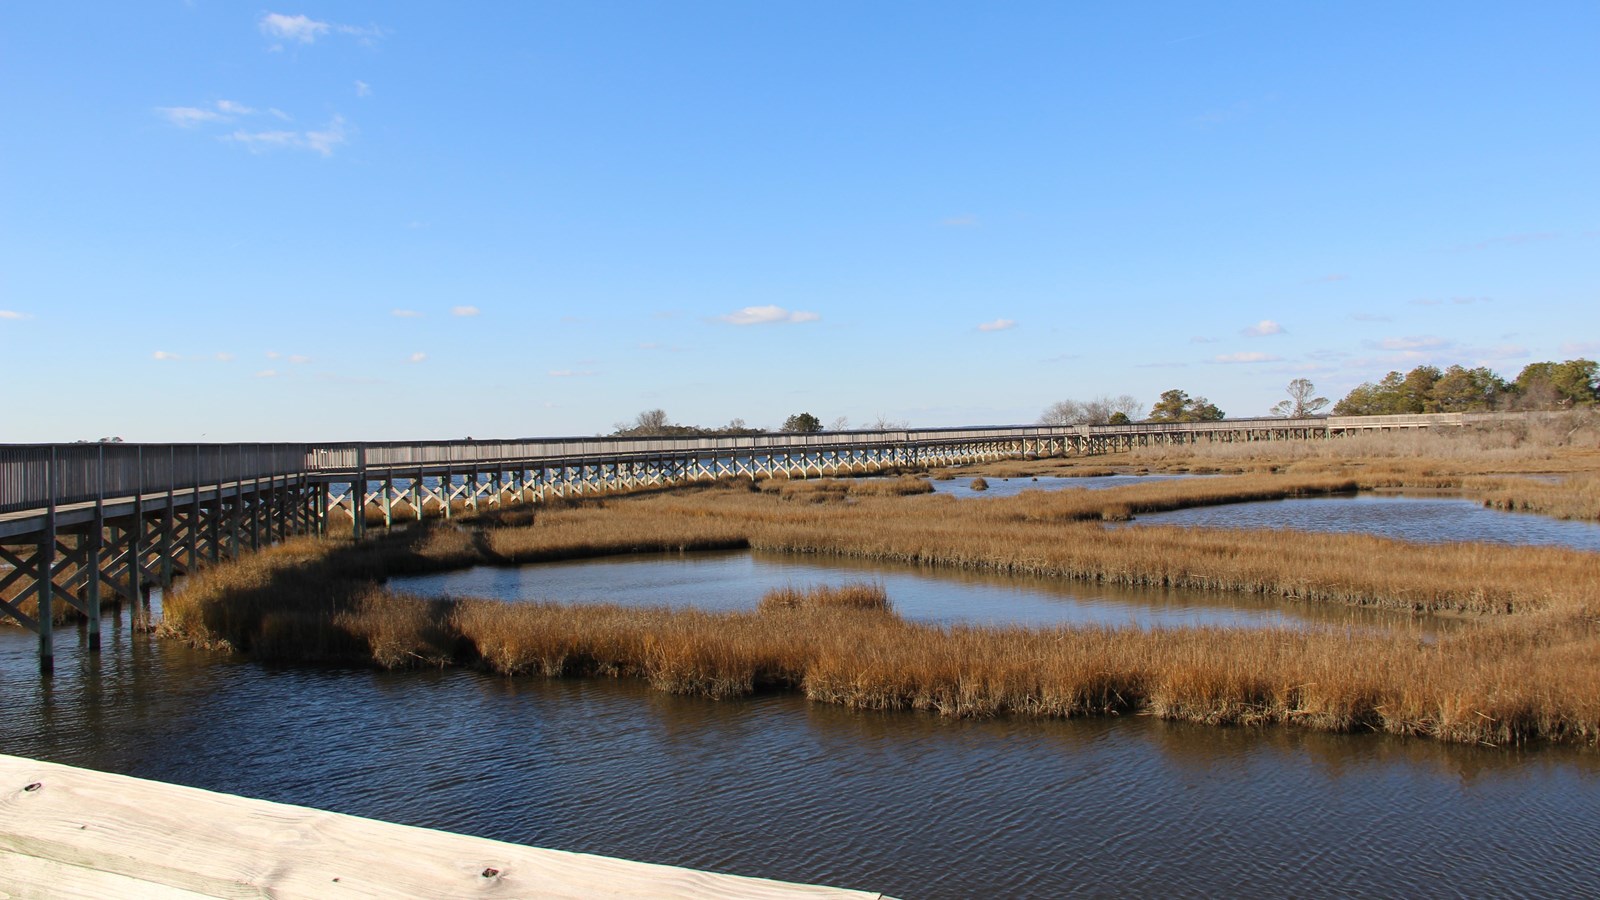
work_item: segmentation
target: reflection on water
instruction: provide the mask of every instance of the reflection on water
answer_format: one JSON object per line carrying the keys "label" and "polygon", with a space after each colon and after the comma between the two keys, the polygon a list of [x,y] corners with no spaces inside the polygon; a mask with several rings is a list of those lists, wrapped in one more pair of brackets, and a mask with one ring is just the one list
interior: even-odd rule
{"label": "reflection on water", "polygon": [[1536,515],[1498,511],[1464,498],[1361,495],[1256,502],[1193,508],[1138,516],[1134,524],[1248,528],[1288,528],[1313,531],[1362,532],[1397,539],[1426,542],[1477,541],[1518,544],[1563,546],[1600,552],[1600,523],[1559,520]]}
{"label": "reflection on water", "polygon": [[743,551],[685,553],[654,553],[512,567],[491,567],[392,579],[391,589],[426,596],[475,596],[509,600],[684,607],[723,611],[755,609],[762,595],[773,588],[865,581],[883,584],[895,609],[906,619],[937,624],[1020,625],[1024,626],[1085,625],[1172,627],[1207,625],[1250,627],[1303,627],[1307,625],[1416,628],[1421,635],[1460,625],[1460,620],[1389,611],[1279,601],[1248,595],[1155,588],[1132,588],[1048,578],[1004,576],[966,570]]}
{"label": "reflection on water", "polygon": [[1143,717],[1070,721],[946,720],[930,715],[853,713],[786,695],[722,702],[653,693],[631,681],[506,679],[465,671],[272,670],[130,634],[124,625],[106,630],[107,650],[95,664],[65,630],[54,680],[35,675],[34,638],[16,631],[0,632],[0,752],[518,842],[745,874],[879,890],[901,897],[1115,895],[1587,894],[1600,861],[1600,758],[1559,748],[1521,753],[1384,738],[1171,725]]}
{"label": "reflection on water", "polygon": [[1076,489],[1096,490],[1126,487],[1134,485],[1205,476],[1148,474],[1150,475],[1115,475],[1084,477],[1054,476],[985,477],[988,488],[979,492],[971,489],[972,477],[959,477],[948,481],[930,480],[936,493],[947,494],[961,498],[994,498],[1015,496],[1027,490],[1039,490],[1054,491]]}

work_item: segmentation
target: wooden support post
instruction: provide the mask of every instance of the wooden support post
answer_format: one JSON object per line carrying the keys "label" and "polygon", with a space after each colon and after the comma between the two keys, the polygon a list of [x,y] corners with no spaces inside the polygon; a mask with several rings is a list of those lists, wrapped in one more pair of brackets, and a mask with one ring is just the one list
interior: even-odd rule
{"label": "wooden support post", "polygon": [[386,530],[392,529],[393,522],[392,509],[392,500],[394,488],[393,470],[387,470],[385,474],[383,485],[384,496],[382,505],[384,521],[384,526]]}
{"label": "wooden support post", "polygon": [[353,537],[359,540],[365,536],[365,507],[367,482],[366,451],[365,445],[357,447],[357,468],[351,488],[352,507],[351,512],[353,522],[352,529]]}
{"label": "wooden support post", "polygon": [[185,574],[190,574],[199,568],[198,548],[200,521],[200,448],[197,444],[194,449],[194,468],[192,474],[192,488],[189,520],[186,535],[186,557]]}
{"label": "wooden support post", "polygon": [[452,518],[452,502],[454,490],[454,477],[453,470],[448,467],[441,481],[441,495],[443,499],[442,517],[447,521]]}

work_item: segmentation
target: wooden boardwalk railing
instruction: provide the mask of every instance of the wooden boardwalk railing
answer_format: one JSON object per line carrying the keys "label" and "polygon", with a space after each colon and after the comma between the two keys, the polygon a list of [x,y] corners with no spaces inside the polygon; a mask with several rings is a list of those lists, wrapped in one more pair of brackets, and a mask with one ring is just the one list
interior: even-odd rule
{"label": "wooden boardwalk railing", "polygon": [[87,621],[90,651],[98,650],[101,600],[147,605],[150,585],[169,585],[175,575],[287,536],[347,526],[359,538],[372,520],[383,525],[482,507],[725,478],[804,477],[877,472],[904,466],[948,465],[1019,456],[1093,455],[1158,444],[1324,438],[1364,431],[1456,427],[1503,419],[1505,414],[1437,414],[1369,417],[1257,418],[1198,423],[1135,423],[1111,426],[997,426],[696,437],[588,437],[420,442],[201,444],[84,444],[0,445],[0,616],[8,616],[39,633],[41,669],[52,667],[51,631],[57,600],[79,611]]}

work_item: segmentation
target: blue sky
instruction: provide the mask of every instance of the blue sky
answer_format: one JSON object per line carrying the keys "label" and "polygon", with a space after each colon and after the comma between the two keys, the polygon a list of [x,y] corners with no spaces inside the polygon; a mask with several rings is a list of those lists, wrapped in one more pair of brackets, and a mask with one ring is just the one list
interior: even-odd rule
{"label": "blue sky", "polygon": [[1600,5],[1568,4],[567,3],[254,5],[197,1],[0,5],[0,347],[14,392],[0,441],[409,439],[601,433],[653,406],[682,423],[776,425],[794,411],[865,425],[881,416],[922,426],[1030,422],[1053,401],[1129,392],[1148,404],[1169,387],[1208,397],[1232,417],[1265,414],[1291,378],[1310,377],[1327,397],[1418,363],[1487,365],[1511,377],[1527,362],[1600,353]]}

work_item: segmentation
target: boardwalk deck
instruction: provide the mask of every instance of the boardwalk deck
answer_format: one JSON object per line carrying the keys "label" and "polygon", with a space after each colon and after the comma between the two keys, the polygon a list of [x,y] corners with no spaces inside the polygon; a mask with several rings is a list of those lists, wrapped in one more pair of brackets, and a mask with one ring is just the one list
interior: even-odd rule
{"label": "boardwalk deck", "polygon": [[875,900],[880,894],[713,873],[519,845],[200,790],[0,754],[0,897],[122,897],[427,898],[468,896],[565,898],[620,897],[800,900]]}

